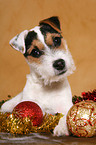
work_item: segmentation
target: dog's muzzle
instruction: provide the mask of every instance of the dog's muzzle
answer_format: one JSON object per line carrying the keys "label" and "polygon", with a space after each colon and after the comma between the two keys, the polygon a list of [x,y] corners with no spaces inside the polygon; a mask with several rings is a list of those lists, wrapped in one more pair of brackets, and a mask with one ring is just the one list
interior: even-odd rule
{"label": "dog's muzzle", "polygon": [[60,72],[59,73],[58,75],[60,75],[66,72],[65,65],[65,61],[63,59],[59,59],[57,60],[53,63],[53,67]]}

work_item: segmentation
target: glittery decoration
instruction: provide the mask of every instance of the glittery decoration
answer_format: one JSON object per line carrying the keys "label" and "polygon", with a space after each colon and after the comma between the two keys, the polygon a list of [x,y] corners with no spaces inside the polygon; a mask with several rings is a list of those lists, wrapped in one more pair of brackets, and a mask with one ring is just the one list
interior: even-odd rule
{"label": "glittery decoration", "polygon": [[92,92],[88,91],[89,92],[82,92],[82,96],[83,100],[94,100],[92,101],[96,102],[96,90],[95,88]]}
{"label": "glittery decoration", "polygon": [[77,96],[75,94],[72,99],[73,104],[75,104],[85,100],[91,100],[95,102],[96,102],[96,89],[92,90],[94,91],[82,92],[81,96]]}
{"label": "glittery decoration", "polygon": [[0,112],[0,132],[6,132],[7,130],[7,125],[6,121],[8,117],[10,114],[8,113],[4,113],[4,114]]}
{"label": "glittery decoration", "polygon": [[15,117],[19,118],[17,117],[22,118],[29,117],[32,122],[33,126],[38,126],[42,123],[43,119],[43,113],[41,109],[35,102],[29,101],[24,101],[20,103],[14,108],[13,113],[15,116]]}
{"label": "glittery decoration", "polygon": [[56,124],[57,126],[60,119],[61,117],[62,119],[63,115],[62,113],[58,113],[55,115],[47,114],[45,113],[43,122],[41,126],[36,128],[37,127],[33,127],[32,130],[33,132],[38,133],[52,133],[54,129],[56,126]]}
{"label": "glittery decoration", "polygon": [[82,101],[78,103],[77,103],[74,105],[72,107],[69,111],[67,115],[67,123],[69,131],[74,135],[80,137],[91,137],[96,135],[96,102],[92,101]]}
{"label": "glittery decoration", "polygon": [[52,131],[58,123],[60,118],[64,116],[63,115],[58,113],[59,114],[53,115],[49,114],[45,114],[43,118],[43,122],[42,122],[41,126],[37,127],[38,126],[33,126],[32,121],[31,122],[30,118],[27,117],[23,118],[16,118],[14,114],[12,113],[0,113],[0,132],[7,132],[12,134],[25,135],[23,134],[34,133],[52,133]]}
{"label": "glittery decoration", "polygon": [[76,96],[76,95],[72,97],[72,100],[73,104],[79,103],[79,102],[83,101],[83,98],[79,96]]}
{"label": "glittery decoration", "polygon": [[16,117],[12,114],[10,114],[8,118],[6,120],[7,128],[7,132],[10,132],[12,134],[27,134],[31,131],[32,123],[29,118],[25,117],[24,119],[14,118]]}
{"label": "glittery decoration", "polygon": [[[81,96],[77,96],[75,95],[72,100],[74,105],[69,111],[67,117],[67,123],[70,133],[71,133],[76,136],[81,137],[91,137],[96,135],[96,89],[92,90],[94,91],[83,92]],[[44,115],[42,124],[39,126],[33,126],[32,120],[33,119],[28,116],[24,116],[17,118],[16,115],[19,114],[15,112],[11,113],[5,112],[7,113],[1,113],[0,111],[0,132],[8,132],[12,134],[19,134],[21,135],[31,133],[33,132],[38,133],[52,133],[53,130],[58,123],[61,117],[63,117],[64,116],[60,113],[59,113],[55,115],[47,114]],[[0,108],[1,106],[1,105],[9,99],[5,100],[2,100],[0,103]],[[7,97],[10,98],[10,96]],[[92,100],[94,101],[89,101]]]}

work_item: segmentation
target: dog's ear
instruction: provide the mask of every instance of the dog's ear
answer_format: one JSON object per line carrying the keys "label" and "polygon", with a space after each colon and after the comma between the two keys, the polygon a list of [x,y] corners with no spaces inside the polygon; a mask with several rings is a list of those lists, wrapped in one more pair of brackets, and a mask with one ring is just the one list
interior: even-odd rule
{"label": "dog's ear", "polygon": [[61,33],[60,22],[58,17],[56,16],[52,16],[54,17],[51,17],[47,19],[45,19],[39,22],[39,26],[40,25],[48,24],[49,25],[58,32]]}
{"label": "dog's ear", "polygon": [[19,51],[24,54],[26,50],[25,45],[25,38],[28,33],[28,30],[26,30],[22,32],[16,36],[11,39],[9,43],[13,48]]}

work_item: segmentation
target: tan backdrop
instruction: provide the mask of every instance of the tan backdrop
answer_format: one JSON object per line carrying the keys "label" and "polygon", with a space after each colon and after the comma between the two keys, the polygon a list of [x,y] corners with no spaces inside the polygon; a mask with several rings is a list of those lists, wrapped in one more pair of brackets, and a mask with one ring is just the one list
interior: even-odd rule
{"label": "tan backdrop", "polygon": [[19,93],[23,88],[25,84],[26,80],[26,76],[29,72],[29,68],[22,54],[16,51],[9,46],[9,40],[14,36],[22,31],[26,29],[30,29],[37,25],[40,20],[51,16],[56,15],[60,17],[63,34],[69,46],[71,52],[75,61],[75,62],[77,69],[74,74],[69,77],[70,85],[71,83],[72,93],[74,95],[81,95],[82,90],[83,91],[88,91],[94,89],[95,89],[96,85],[96,0],[0,0],[0,56],[0,100],[5,99],[6,99],[9,93],[12,97]]}

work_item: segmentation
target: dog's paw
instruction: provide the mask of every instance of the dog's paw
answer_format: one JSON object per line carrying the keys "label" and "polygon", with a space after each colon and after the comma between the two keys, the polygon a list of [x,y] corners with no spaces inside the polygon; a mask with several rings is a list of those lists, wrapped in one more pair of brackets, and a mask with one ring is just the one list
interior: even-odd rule
{"label": "dog's paw", "polygon": [[64,128],[59,126],[60,125],[57,125],[54,130],[53,133],[54,136],[69,136],[69,134],[68,130]]}
{"label": "dog's paw", "polygon": [[69,134],[66,122],[64,122],[64,118],[61,118],[58,125],[56,126],[53,132],[53,135],[56,136],[69,136]]}
{"label": "dog's paw", "polygon": [[2,113],[8,112],[12,112],[13,108],[12,109],[13,104],[11,103],[8,102],[10,101],[6,101],[1,107],[0,112],[4,112]]}

